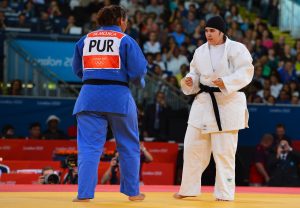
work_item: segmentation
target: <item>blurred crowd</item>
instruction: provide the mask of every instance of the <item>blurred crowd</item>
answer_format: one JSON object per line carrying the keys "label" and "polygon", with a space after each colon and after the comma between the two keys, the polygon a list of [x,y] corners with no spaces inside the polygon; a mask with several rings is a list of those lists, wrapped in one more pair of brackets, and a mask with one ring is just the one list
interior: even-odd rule
{"label": "blurred crowd", "polygon": [[[148,61],[148,70],[174,87],[180,89],[179,80],[189,72],[189,63],[196,48],[206,42],[204,31],[206,20],[214,15],[221,15],[227,22],[227,36],[246,45],[253,57],[255,68],[255,75],[253,81],[245,90],[249,103],[282,104],[299,104],[300,49],[300,40],[295,40],[293,45],[287,43],[284,35],[275,40],[270,26],[276,26],[278,22],[278,13],[279,1],[233,0],[222,0],[218,1],[212,0],[192,0],[188,1],[174,0],[163,1],[159,0],[124,0],[118,1],[102,0],[31,0],[25,1],[3,0],[0,4],[0,28],[8,30],[12,28],[25,28],[32,33],[76,35],[83,35],[97,28],[96,18],[98,10],[104,6],[112,4],[120,4],[127,8],[129,13],[129,19],[126,33],[133,37],[140,45]],[[239,11],[247,8],[253,11],[259,11],[255,17],[251,17],[244,12]],[[158,91],[166,91],[165,85],[160,85]]]}

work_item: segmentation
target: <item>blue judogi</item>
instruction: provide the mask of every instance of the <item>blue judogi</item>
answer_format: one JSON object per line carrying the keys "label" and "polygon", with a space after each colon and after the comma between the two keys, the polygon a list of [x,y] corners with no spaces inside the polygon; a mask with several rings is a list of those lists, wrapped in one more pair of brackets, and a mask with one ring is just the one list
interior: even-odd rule
{"label": "blue judogi", "polygon": [[[129,88],[123,85],[107,84],[84,84],[77,99],[73,113],[77,115],[78,129],[78,166],[79,172],[78,185],[78,199],[94,198],[94,193],[97,182],[98,173],[98,166],[105,142],[108,122],[109,123],[115,136],[119,155],[121,178],[120,177],[121,188],[121,192],[129,196],[135,196],[139,194],[139,177],[140,155],[137,115],[137,109]],[[145,85],[144,78],[146,71],[147,62],[141,50],[136,42],[129,36],[121,32],[120,26],[105,26],[82,37],[76,44],[73,61],[73,70],[76,75],[81,78],[84,83],[91,80],[119,81],[123,83],[131,82],[142,87]]]}

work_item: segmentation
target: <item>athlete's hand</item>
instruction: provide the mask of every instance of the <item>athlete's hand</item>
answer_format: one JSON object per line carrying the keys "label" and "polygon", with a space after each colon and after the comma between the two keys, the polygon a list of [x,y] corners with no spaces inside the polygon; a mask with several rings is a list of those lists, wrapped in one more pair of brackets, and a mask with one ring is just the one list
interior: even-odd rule
{"label": "athlete's hand", "polygon": [[185,79],[184,77],[184,81],[185,83],[188,87],[192,87],[193,85],[193,81],[191,77],[186,77]]}
{"label": "athlete's hand", "polygon": [[211,82],[216,86],[220,88],[225,88],[225,86],[223,80],[220,78],[216,79]]}

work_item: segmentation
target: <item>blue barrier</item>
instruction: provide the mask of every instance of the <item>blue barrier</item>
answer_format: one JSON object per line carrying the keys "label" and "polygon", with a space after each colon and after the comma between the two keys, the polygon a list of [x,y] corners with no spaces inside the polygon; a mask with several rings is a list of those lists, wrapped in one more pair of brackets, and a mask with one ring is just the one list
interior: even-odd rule
{"label": "blue barrier", "polygon": [[57,116],[61,119],[59,126],[65,133],[68,127],[75,124],[75,117],[72,116],[72,112],[75,101],[75,99],[57,99],[35,98],[13,97],[0,96],[0,125],[1,129],[6,124],[12,124],[15,128],[15,132],[17,136],[28,136],[29,129],[29,125],[34,122],[40,122],[42,127],[42,131],[46,129],[46,121],[49,115],[55,114]]}
{"label": "blue barrier", "polygon": [[289,106],[285,105],[279,106],[254,105],[248,105],[249,115],[250,113],[249,124],[250,128],[240,131],[240,136],[239,145],[248,146],[252,146],[258,144],[261,138],[264,133],[274,133],[276,125],[280,123],[284,124],[286,128],[286,133],[291,139],[298,140],[300,139],[300,130],[299,126],[300,114],[300,106]]}
{"label": "blue barrier", "polygon": [[[37,121],[41,123],[43,131],[46,127],[46,120],[49,115],[55,114],[61,119],[60,128],[66,132],[68,127],[76,123],[75,118],[72,114],[73,107],[76,99],[57,99],[35,98],[0,96],[0,125],[1,129],[5,124],[11,124],[15,127],[16,135],[27,136],[29,124]],[[248,107],[250,115],[249,123],[250,129],[240,130],[239,145],[242,146],[253,146],[259,143],[261,136],[265,133],[273,133],[275,129],[276,124],[283,123],[286,127],[287,135],[295,140],[300,140],[300,130],[299,126],[300,114],[300,107],[286,106],[273,106],[249,105]],[[182,121],[180,121],[183,125]]]}

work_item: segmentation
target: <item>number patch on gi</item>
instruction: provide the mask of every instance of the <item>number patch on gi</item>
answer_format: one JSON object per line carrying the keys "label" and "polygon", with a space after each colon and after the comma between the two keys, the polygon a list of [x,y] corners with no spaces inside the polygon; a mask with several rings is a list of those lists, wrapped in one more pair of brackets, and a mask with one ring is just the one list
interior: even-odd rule
{"label": "number patch on gi", "polygon": [[96,31],[88,34],[84,41],[83,56],[83,69],[120,69],[121,67],[119,49],[121,40],[125,35],[121,33],[113,31]]}

